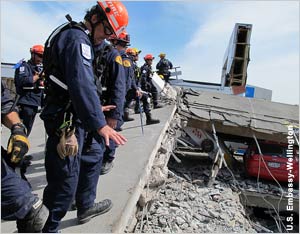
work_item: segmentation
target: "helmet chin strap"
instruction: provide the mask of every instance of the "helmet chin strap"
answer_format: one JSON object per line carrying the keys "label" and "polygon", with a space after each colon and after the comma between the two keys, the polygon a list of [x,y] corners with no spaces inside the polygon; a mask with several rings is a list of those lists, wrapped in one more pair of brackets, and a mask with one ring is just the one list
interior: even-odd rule
{"label": "helmet chin strap", "polygon": [[95,28],[102,22],[100,20],[95,23],[92,23],[91,20],[90,18],[88,22],[90,23],[92,29],[90,35],[90,39],[93,45],[95,44],[94,40]]}

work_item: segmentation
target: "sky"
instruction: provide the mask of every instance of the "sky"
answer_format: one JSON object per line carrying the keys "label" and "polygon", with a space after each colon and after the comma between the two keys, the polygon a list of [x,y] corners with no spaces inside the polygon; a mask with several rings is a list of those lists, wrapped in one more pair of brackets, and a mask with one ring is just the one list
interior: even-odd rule
{"label": "sky", "polygon": [[[153,66],[159,61],[158,54],[164,52],[169,60],[182,71],[181,79],[216,83],[220,83],[224,54],[228,45],[235,23],[241,23],[252,24],[252,31],[250,43],[250,62],[248,66],[248,75],[247,84],[273,90],[272,101],[299,105],[299,1],[204,1],[123,1],[129,13],[129,23],[127,30],[131,37],[131,45],[142,50],[139,65],[143,64],[143,57],[150,52],[155,58]],[[16,63],[22,58],[29,59],[30,55],[29,48],[35,44],[43,44],[54,29],[59,25],[66,22],[65,15],[70,14],[75,21],[81,21],[87,10],[97,2],[95,1],[11,1],[1,0],[1,62]]]}

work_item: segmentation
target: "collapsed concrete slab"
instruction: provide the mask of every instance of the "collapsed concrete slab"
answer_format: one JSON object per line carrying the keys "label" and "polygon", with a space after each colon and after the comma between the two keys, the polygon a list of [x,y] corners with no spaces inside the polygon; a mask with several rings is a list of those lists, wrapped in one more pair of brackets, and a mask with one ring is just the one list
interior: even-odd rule
{"label": "collapsed concrete slab", "polygon": [[232,135],[252,138],[254,133],[258,139],[269,140],[280,142],[287,142],[288,129],[288,125],[292,125],[295,130],[299,129],[299,106],[280,103],[257,99],[246,98],[239,96],[228,95],[220,93],[201,91],[196,92],[194,91],[185,90],[183,96],[183,102],[180,109],[180,113],[188,118],[188,126],[195,127],[211,132],[212,130],[212,123],[214,123],[217,132]]}

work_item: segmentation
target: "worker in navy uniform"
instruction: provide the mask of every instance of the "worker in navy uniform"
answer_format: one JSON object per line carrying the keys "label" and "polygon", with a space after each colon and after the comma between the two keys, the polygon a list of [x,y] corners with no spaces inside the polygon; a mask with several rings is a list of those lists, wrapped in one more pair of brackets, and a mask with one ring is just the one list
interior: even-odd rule
{"label": "worker in navy uniform", "polygon": [[17,69],[16,68],[14,81],[15,83],[16,91],[19,96],[18,105],[20,109],[19,115],[27,129],[27,135],[29,136],[33,125],[38,108],[41,104],[43,92],[43,82],[41,74],[43,68],[42,65],[44,46],[40,45],[34,45],[30,50],[31,55],[31,59],[27,61],[23,61]]}
{"label": "worker in navy uniform", "polygon": [[[112,206],[111,200],[107,199],[97,203],[95,201],[99,170],[105,145],[109,145],[109,139],[113,140],[116,144],[121,145],[125,144],[126,140],[123,136],[107,125],[95,84],[93,65],[94,56],[93,46],[97,45],[114,33],[118,35],[128,25],[128,14],[124,5],[117,1],[98,1],[86,14],[83,22],[76,23],[67,15],[68,22],[55,29],[45,43],[44,63],[45,77],[45,90],[46,94],[45,106],[41,115],[48,135],[46,146],[45,164],[47,183],[43,196],[44,202],[50,212],[49,217],[42,232],[57,232],[61,220],[67,212],[76,193],[77,217],[79,223],[86,223],[93,217],[104,213],[110,210]],[[93,134],[92,144],[96,157],[82,159],[83,145],[88,134]],[[84,166],[79,166],[82,161],[86,162]]]}
{"label": "worker in navy uniform", "polygon": [[173,68],[173,64],[167,59],[166,58],[165,59],[166,55],[165,53],[161,53],[159,54],[160,60],[156,65],[156,69],[158,69],[158,75],[162,75],[166,83],[169,83],[169,78],[171,74],[169,70]]}
{"label": "worker in navy uniform", "polygon": [[1,83],[1,123],[11,130],[11,135],[9,139],[7,150],[5,150],[1,145],[1,220],[17,220],[17,226],[18,232],[26,233],[37,232],[41,232],[42,229],[48,217],[48,210],[37,196],[33,195],[30,185],[17,174],[14,169],[19,166],[24,156],[27,152],[29,147],[29,142],[26,135],[26,127],[22,124],[17,111],[6,86],[2,80]]}
{"label": "worker in navy uniform", "polygon": [[141,100],[143,104],[145,114],[146,114],[146,125],[156,124],[161,121],[152,118],[150,107],[148,100],[149,95],[145,92],[143,93],[140,87],[137,86],[135,77],[133,63],[130,57],[126,52],[126,49],[130,42],[130,38],[128,33],[124,31],[119,37],[111,37],[111,41],[115,47],[120,53],[123,60],[123,64],[125,72],[126,80],[126,94],[124,108],[124,112],[123,121],[130,121],[135,120],[129,116],[129,107],[133,99]]}
{"label": "worker in navy uniform", "polygon": [[134,68],[134,72],[136,80],[136,84],[140,86],[141,69],[138,65],[137,63],[139,59],[139,55],[142,51],[136,48],[130,48],[133,50],[131,50],[133,54],[132,55],[133,64]]}
{"label": "worker in navy uniform", "polygon": [[141,68],[141,89],[144,91],[151,93],[153,102],[153,107],[154,109],[161,108],[162,106],[162,105],[158,103],[158,93],[157,89],[153,83],[152,80],[153,73],[152,69],[152,65],[154,58],[152,55],[153,54],[147,54],[144,58],[145,62],[143,66]]}
{"label": "worker in navy uniform", "polygon": [[[105,41],[103,41],[100,45],[95,47],[95,60],[94,64],[95,68],[95,74],[102,84],[97,87],[101,102],[104,108],[109,110],[104,112],[106,120],[109,126],[113,128],[117,131],[120,131],[122,126],[124,122],[122,117],[123,115],[123,110],[125,99],[125,92],[126,86],[125,73],[122,59],[118,51],[110,44]],[[100,175],[103,175],[108,173],[113,167],[113,163],[117,146],[112,140],[106,148],[104,152]],[[103,90],[99,93],[99,89]]]}
{"label": "worker in navy uniform", "polygon": [[[134,75],[135,81],[137,86],[140,87],[140,80],[141,72],[140,68],[137,63],[139,59],[139,55],[141,52],[141,50],[139,50],[136,48],[127,48],[126,50],[126,54],[128,54],[132,62],[133,69],[134,71]],[[140,113],[140,103],[138,99],[135,103],[134,111],[136,115],[137,114]]]}

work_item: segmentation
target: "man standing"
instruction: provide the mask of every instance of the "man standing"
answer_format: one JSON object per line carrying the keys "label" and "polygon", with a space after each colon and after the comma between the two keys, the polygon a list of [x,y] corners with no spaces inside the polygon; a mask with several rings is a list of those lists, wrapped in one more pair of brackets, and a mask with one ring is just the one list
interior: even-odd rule
{"label": "man standing", "polygon": [[[100,1],[85,14],[84,22],[77,23],[68,18],[70,22],[62,25],[53,32],[45,43],[44,63],[46,80],[46,92],[45,107],[41,115],[48,135],[45,158],[46,176],[48,183],[44,191],[44,203],[49,209],[50,215],[42,232],[57,232],[61,220],[65,215],[69,208],[77,190],[76,196],[82,199],[76,199],[78,223],[88,222],[93,217],[104,213],[111,209],[113,203],[108,199],[95,203],[94,187],[100,171],[94,170],[95,164],[99,165],[99,158],[93,160],[83,168],[79,168],[84,142],[88,134],[91,134],[103,151],[111,138],[117,145],[124,145],[126,140],[123,136],[107,125],[98,96],[94,78],[93,63],[94,58],[93,46],[97,45],[113,34],[117,35],[124,30],[128,23],[128,14],[124,5],[117,1]],[[102,153],[97,155],[102,158]]]}
{"label": "man standing", "polygon": [[32,194],[32,191],[28,182],[20,178],[14,170],[15,167],[19,166],[24,156],[27,152],[29,148],[29,142],[26,135],[26,127],[22,124],[16,109],[14,108],[14,104],[4,83],[1,80],[1,123],[11,130],[11,135],[8,144],[7,151],[1,146],[1,219],[6,220],[17,220],[17,228],[19,233],[28,233],[41,232],[41,231],[48,217],[48,209],[43,205],[41,200],[36,196]]}
{"label": "man standing", "polygon": [[[111,106],[116,107],[104,112],[108,125],[113,128],[117,131],[120,131],[123,123],[123,109],[125,100],[126,78],[122,59],[117,49],[116,49],[110,44],[103,41],[100,45],[95,48],[95,72],[100,84],[97,88],[101,101],[102,105],[106,108]],[[110,145],[106,147],[103,155],[103,159],[100,174],[103,175],[109,172],[113,167],[113,163],[117,146],[113,141],[110,141]]]}
{"label": "man standing", "polygon": [[163,106],[158,103],[158,93],[157,89],[153,83],[152,80],[153,73],[152,69],[152,65],[154,58],[152,55],[153,54],[147,54],[144,58],[145,62],[143,66],[141,68],[141,89],[145,91],[151,93],[153,101],[153,105],[154,109],[157,109],[162,107]]}
{"label": "man standing", "polygon": [[16,91],[19,97],[18,105],[20,109],[19,115],[27,129],[27,137],[30,134],[38,108],[41,104],[43,92],[43,82],[41,78],[43,56],[44,50],[44,46],[40,45],[34,45],[30,50],[31,55],[31,59],[27,61],[23,61],[20,65],[20,67],[16,69],[14,82],[15,82]]}
{"label": "man standing", "polygon": [[167,59],[166,58],[165,59],[166,55],[165,53],[161,53],[159,54],[160,60],[156,65],[156,69],[158,69],[158,74],[163,76],[166,83],[169,83],[170,71],[168,70],[173,68],[173,64]]}

